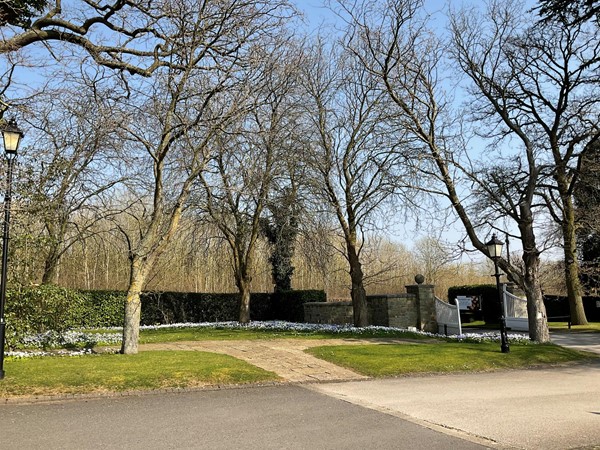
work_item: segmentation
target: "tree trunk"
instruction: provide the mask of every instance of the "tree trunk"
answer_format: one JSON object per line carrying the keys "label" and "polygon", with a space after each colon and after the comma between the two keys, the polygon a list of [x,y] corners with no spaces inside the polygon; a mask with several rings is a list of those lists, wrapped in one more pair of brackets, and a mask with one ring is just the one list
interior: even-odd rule
{"label": "tree trunk", "polygon": [[44,270],[41,283],[45,285],[50,284],[57,284],[58,271],[59,253],[58,245],[52,244],[48,254],[45,259]]}
{"label": "tree trunk", "polygon": [[131,265],[131,275],[127,295],[124,314],[123,338],[121,350],[121,354],[138,354],[139,331],[141,314],[141,302],[140,295],[146,280],[146,271],[141,269],[142,262],[134,260]]}
{"label": "tree trunk", "polygon": [[538,275],[539,261],[532,266],[526,267],[526,273],[524,277],[524,282],[523,289],[525,292],[528,300],[527,304],[529,331],[529,335],[530,339],[536,342],[542,343],[550,341],[545,304],[544,306],[543,297]]}
{"label": "tree trunk", "polygon": [[565,282],[567,289],[572,325],[587,325],[588,323],[583,305],[582,296],[582,291],[579,277],[580,273],[577,254],[575,215],[571,196],[562,196],[564,215],[562,225],[564,253],[565,275]]}
{"label": "tree trunk", "polygon": [[247,279],[247,275],[245,275],[237,282],[240,295],[240,306],[239,323],[246,324],[250,322],[250,280]]}
{"label": "tree trunk", "polygon": [[523,220],[519,225],[524,252],[523,251],[524,273],[522,279],[522,286],[527,298],[527,303],[529,334],[530,339],[536,342],[542,343],[550,341],[546,312],[539,277],[539,264],[540,266],[539,251],[536,245],[531,212],[530,207],[521,205],[521,216]]}
{"label": "tree trunk", "polygon": [[366,298],[366,292],[364,286],[364,276],[357,252],[355,246],[349,244],[347,245],[348,253],[348,258],[350,267],[351,287],[351,294],[353,310],[354,327],[361,327],[368,326],[368,314]]}
{"label": "tree trunk", "polygon": [[239,323],[246,324],[250,322],[250,299],[252,278],[250,272],[252,264],[252,259],[248,254],[244,260],[242,252],[238,252],[239,257],[238,258],[239,264],[235,271],[235,278],[240,296]]}

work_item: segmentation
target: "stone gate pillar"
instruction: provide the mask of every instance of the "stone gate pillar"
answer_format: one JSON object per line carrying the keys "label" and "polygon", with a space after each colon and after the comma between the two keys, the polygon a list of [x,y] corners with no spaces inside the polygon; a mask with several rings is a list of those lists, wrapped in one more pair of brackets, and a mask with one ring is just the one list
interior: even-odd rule
{"label": "stone gate pillar", "polygon": [[415,295],[416,299],[417,315],[417,329],[428,332],[437,333],[438,331],[435,308],[434,285],[423,284],[424,278],[421,274],[414,277],[417,284],[413,285],[407,285],[406,288],[407,293]]}

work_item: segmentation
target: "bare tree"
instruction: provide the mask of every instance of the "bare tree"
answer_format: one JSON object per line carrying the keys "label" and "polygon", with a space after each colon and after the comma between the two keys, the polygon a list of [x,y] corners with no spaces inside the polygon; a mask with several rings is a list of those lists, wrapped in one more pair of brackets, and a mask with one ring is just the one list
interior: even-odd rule
{"label": "bare tree", "polygon": [[535,9],[545,22],[556,21],[566,21],[571,24],[578,24],[590,20],[594,20],[600,24],[600,1],[596,0],[538,0],[538,5]]}
{"label": "bare tree", "polygon": [[[414,145],[419,148],[421,157],[414,161],[414,167],[431,182],[420,188],[447,198],[463,226],[472,246],[485,255],[490,257],[480,233],[489,233],[490,224],[482,223],[474,212],[468,185],[476,186],[488,195],[495,195],[487,179],[481,178],[466,155],[461,153],[466,147],[461,135],[462,130],[442,85],[441,73],[445,49],[418,15],[422,2],[418,0],[391,0],[384,5],[372,1],[360,2],[341,2],[345,13],[349,18],[351,36],[350,47],[369,71],[380,80],[382,88],[396,105],[399,116],[398,126],[411,137]],[[540,253],[536,245],[533,213],[539,170],[533,159],[534,147],[524,143],[529,156],[524,169],[527,174],[526,183],[522,186],[516,203],[511,203],[511,217],[517,225],[524,250],[523,258],[525,270],[520,271],[503,258],[498,263],[512,280],[525,290],[528,300],[530,338],[542,342],[550,340],[538,274]],[[485,48],[480,54],[487,55]]]}
{"label": "bare tree", "polygon": [[183,0],[171,4],[171,27],[176,30],[178,51],[173,58],[173,63],[147,83],[142,83],[131,96],[131,120],[123,124],[123,129],[129,135],[128,164],[139,169],[137,183],[130,186],[135,205],[135,233],[130,229],[122,229],[128,243],[131,272],[126,303],[122,353],[136,353],[139,334],[140,310],[140,294],[157,259],[165,250],[177,230],[195,181],[205,168],[219,130],[234,114],[239,105],[230,102],[232,92],[238,92],[240,69],[253,62],[251,48],[264,37],[280,26],[282,15],[289,12],[285,2],[258,1],[190,2]]}
{"label": "bare tree", "polygon": [[[170,62],[168,58],[176,41],[169,35],[172,31],[167,25],[172,15],[167,3],[153,0],[147,1],[126,1],[116,0],[105,2],[99,2],[91,0],[77,0],[63,4],[62,0],[32,1],[28,5],[23,2],[1,2],[0,7],[0,31],[2,35],[0,42],[0,54],[12,53],[37,43],[42,44],[52,53],[51,43],[58,42],[73,45],[87,52],[98,64],[111,68],[125,70],[133,74],[148,76],[156,69]],[[209,7],[210,2],[205,0],[199,5],[200,9]]]}
{"label": "bare tree", "polygon": [[312,188],[318,202],[322,202],[334,216],[343,234],[351,282],[351,294],[353,305],[355,326],[366,326],[368,322],[364,273],[361,260],[361,251],[365,242],[365,232],[374,225],[384,204],[389,204],[397,193],[405,156],[402,151],[402,135],[390,129],[391,118],[386,108],[388,96],[379,89],[377,78],[364,68],[351,52],[325,49],[319,42],[315,47],[313,60],[305,66],[304,83],[307,94],[307,117],[310,122],[312,141],[311,169],[313,173]]}
{"label": "bare tree", "polygon": [[248,68],[248,84],[245,90],[241,90],[231,101],[245,106],[245,112],[232,119],[215,141],[215,151],[208,168],[201,176],[202,195],[204,199],[199,208],[207,213],[228,244],[232,255],[234,279],[241,297],[239,321],[246,324],[250,319],[250,296],[256,246],[261,232],[261,217],[274,187],[276,178],[283,175],[287,155],[295,146],[290,131],[294,126],[294,110],[293,92],[298,56],[292,56],[296,49],[279,40],[269,43],[263,42],[261,48],[254,48],[256,60],[261,64]]}
{"label": "bare tree", "polygon": [[101,100],[80,85],[76,85],[39,94],[28,107],[34,117],[26,116],[30,126],[28,151],[23,152],[22,165],[23,178],[21,196],[27,203],[26,210],[33,222],[42,221],[46,253],[41,283],[56,283],[59,262],[62,256],[71,246],[92,234],[95,223],[110,212],[102,207],[101,197],[110,193],[112,189],[120,180],[115,175],[113,149],[119,144],[114,132],[117,121],[108,103],[102,104]]}
{"label": "bare tree", "polygon": [[573,191],[576,184],[579,162],[590,144],[600,139],[600,129],[598,125],[600,100],[597,74],[600,69],[600,42],[596,29],[584,23],[570,25],[563,21],[531,26],[517,20],[520,13],[510,2],[502,5],[492,2],[489,6],[490,23],[493,35],[474,27],[479,18],[457,17],[453,20],[454,38],[458,63],[476,86],[480,118],[490,124],[499,138],[514,134],[529,148],[540,172],[538,193],[542,196],[552,219],[560,226],[566,271],[566,282],[573,324],[587,324],[582,302],[577,253],[575,210],[573,203]]}

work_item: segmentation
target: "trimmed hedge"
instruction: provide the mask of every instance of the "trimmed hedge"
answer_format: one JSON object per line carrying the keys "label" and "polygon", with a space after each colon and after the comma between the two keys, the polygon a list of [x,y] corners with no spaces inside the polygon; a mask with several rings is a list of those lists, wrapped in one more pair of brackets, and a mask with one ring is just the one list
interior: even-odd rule
{"label": "trimmed hedge", "polygon": [[[52,285],[41,285],[32,287],[7,291],[6,314],[7,326],[6,330],[7,348],[14,348],[25,336],[50,331],[55,331],[61,333],[74,328],[103,328],[123,325],[126,291],[79,291]],[[166,324],[184,322],[202,322],[235,321],[239,318],[240,297],[238,293],[215,294],[168,292],[144,292],[141,297],[142,302],[141,325]],[[304,322],[303,303],[327,300],[324,291],[308,290],[273,293],[251,293],[250,315],[252,320],[282,320],[298,322]]]}
{"label": "trimmed hedge", "polygon": [[273,299],[272,301],[273,305],[274,319],[302,323],[304,322],[304,303],[311,302],[326,302],[327,300],[325,291],[320,290],[299,290],[295,291],[288,291],[278,292],[271,294]]}
{"label": "trimmed hedge", "polygon": [[85,310],[81,312],[81,319],[79,327],[88,328],[100,328],[122,326],[124,318],[124,305],[126,298],[126,293],[122,291],[96,290],[83,290],[79,293],[85,298]]}
{"label": "trimmed hedge", "polygon": [[[567,296],[544,295],[544,302],[546,306],[547,314],[548,318],[570,315],[570,310]],[[582,300],[587,320],[594,322],[600,322],[600,297],[594,296],[583,296]]]}
{"label": "trimmed hedge", "polygon": [[85,298],[80,292],[56,286],[42,285],[18,290],[7,290],[6,295],[5,315],[6,319],[6,342],[8,349],[13,348],[24,336],[50,331],[63,332],[80,325],[85,309]]}
{"label": "trimmed hedge", "polygon": [[[240,297],[238,293],[216,294],[169,292],[147,292],[142,294],[142,302],[141,321],[142,325],[164,324],[186,322],[196,323],[201,322],[234,321],[239,319]],[[326,295],[324,291],[312,290],[305,291],[292,291],[273,293],[252,293],[250,303],[250,316],[252,320],[260,321],[269,320],[283,320],[293,322],[304,322],[303,304],[307,302],[326,301]]]}
{"label": "trimmed hedge", "polygon": [[[465,286],[455,286],[448,289],[448,298],[450,303],[454,303],[454,299],[460,295],[482,295],[482,306],[483,318],[486,323],[498,323],[500,315],[500,306],[495,285],[469,285]],[[548,295],[544,295],[544,302],[546,309],[547,316],[551,321],[553,317],[563,317],[570,315],[570,310],[567,297],[563,296]],[[592,296],[584,296],[582,299],[585,312],[588,321],[596,322],[600,322],[600,297]]]}
{"label": "trimmed hedge", "polygon": [[453,304],[457,296],[481,296],[481,311],[482,317],[486,324],[493,324],[498,323],[501,315],[501,311],[496,285],[486,284],[481,285],[467,285],[450,287],[448,290],[448,296],[449,302]]}
{"label": "trimmed hedge", "polygon": [[[171,292],[144,292],[141,297],[142,302],[141,325],[166,324],[188,322],[196,323],[201,322],[234,321],[239,318],[240,297],[238,293],[215,294]],[[252,320],[262,320],[257,312],[266,309],[265,305],[256,305],[260,302],[269,302],[269,298],[264,294],[252,294],[250,303],[251,307],[250,313]]]}

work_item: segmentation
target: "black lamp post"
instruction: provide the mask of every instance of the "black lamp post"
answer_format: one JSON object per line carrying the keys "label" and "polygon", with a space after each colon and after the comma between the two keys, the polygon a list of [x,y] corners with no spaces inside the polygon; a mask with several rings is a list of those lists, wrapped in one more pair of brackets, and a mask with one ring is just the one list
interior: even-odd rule
{"label": "black lamp post", "polygon": [[498,260],[500,257],[504,243],[497,238],[495,234],[493,234],[491,240],[486,244],[489,255],[494,260],[495,273],[497,290],[498,294],[498,298],[501,310],[500,322],[501,344],[501,349],[502,353],[508,353],[510,349],[507,336],[504,308],[504,302],[503,295],[500,288],[500,275],[498,268]]}
{"label": "black lamp post", "polygon": [[12,119],[3,127],[2,132],[7,162],[7,174],[5,195],[4,202],[4,217],[3,228],[2,251],[2,264],[0,276],[0,379],[3,379],[5,374],[3,366],[4,360],[5,338],[5,328],[6,326],[4,312],[5,306],[6,290],[9,234],[10,213],[12,182],[12,177],[14,165],[17,155],[17,151],[23,132],[18,128],[14,119]]}

